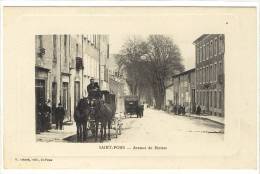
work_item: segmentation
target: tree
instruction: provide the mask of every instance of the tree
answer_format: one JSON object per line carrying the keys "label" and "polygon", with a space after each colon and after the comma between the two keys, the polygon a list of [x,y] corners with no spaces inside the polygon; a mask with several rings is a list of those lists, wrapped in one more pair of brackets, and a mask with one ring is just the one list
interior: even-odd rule
{"label": "tree", "polygon": [[182,60],[181,55],[179,49],[176,44],[174,44],[173,40],[169,37],[162,35],[150,35],[148,39],[148,44],[150,48],[149,50],[150,50],[149,54],[146,56],[147,60],[150,65],[151,84],[153,87],[153,92],[156,104],[156,109],[161,109],[164,103],[165,94],[166,86],[167,81],[171,80],[171,79],[174,74],[176,70],[181,72],[185,69],[181,62]]}
{"label": "tree", "polygon": [[[171,78],[176,70],[180,72],[184,70],[184,67],[181,62],[182,61],[181,56],[179,49],[170,37],[163,35],[150,35],[147,40],[143,40],[139,38],[135,37],[127,40],[120,51],[118,65],[126,72],[127,76],[127,82],[130,88],[131,94],[140,96],[151,95],[155,100],[155,106],[157,109],[161,109],[164,103],[165,92],[166,88],[166,84]],[[150,93],[146,94],[148,90]]]}

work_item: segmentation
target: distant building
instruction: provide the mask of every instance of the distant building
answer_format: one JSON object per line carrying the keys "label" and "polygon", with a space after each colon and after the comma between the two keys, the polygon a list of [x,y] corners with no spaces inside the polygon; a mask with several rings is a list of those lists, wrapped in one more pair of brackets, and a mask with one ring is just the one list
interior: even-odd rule
{"label": "distant building", "polygon": [[111,76],[109,78],[109,88],[110,88],[109,90],[111,94],[115,94],[116,100],[116,110],[119,114],[119,112],[124,112],[124,83],[123,79],[117,78],[119,77]]}
{"label": "distant building", "polygon": [[173,76],[173,104],[176,105],[184,105],[185,107],[186,112],[194,112],[195,106],[195,69],[191,69],[189,70]]}
{"label": "distant building", "polygon": [[168,108],[173,104],[173,98],[174,100],[173,96],[173,92],[174,86],[173,84],[170,84],[166,86],[165,93],[165,99],[164,103],[167,109]]}
{"label": "distant building", "polygon": [[198,38],[193,42],[195,46],[196,52],[196,104],[200,105],[203,111],[209,114],[215,115],[224,116],[224,63],[225,43],[225,39],[224,34],[204,34]]}
{"label": "distant building", "polygon": [[126,94],[127,83],[126,85],[126,80],[123,73],[121,73],[117,64],[117,59],[115,54],[111,54],[108,62],[109,66],[109,89],[110,93],[115,94],[116,98],[117,112],[124,112],[124,96],[128,94]]}

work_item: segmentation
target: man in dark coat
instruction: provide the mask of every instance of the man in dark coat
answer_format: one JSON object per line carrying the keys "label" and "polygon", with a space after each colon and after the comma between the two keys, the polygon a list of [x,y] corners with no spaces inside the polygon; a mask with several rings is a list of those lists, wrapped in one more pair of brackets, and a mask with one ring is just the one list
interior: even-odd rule
{"label": "man in dark coat", "polygon": [[42,132],[44,131],[44,99],[41,98],[38,104],[37,105],[36,111],[37,113],[37,119],[36,130]]}
{"label": "man in dark coat", "polygon": [[197,107],[196,114],[199,115],[201,114],[201,108],[199,104]]}
{"label": "man in dark coat", "polygon": [[90,84],[87,86],[88,96],[90,99],[94,99],[92,98],[96,99],[100,97],[100,88],[98,84],[99,83],[95,83],[93,78],[90,79]]}
{"label": "man in dark coat", "polygon": [[183,104],[182,109],[182,115],[185,115],[186,114],[185,107]]}
{"label": "man in dark coat", "polygon": [[62,103],[59,103],[57,108],[56,109],[55,113],[56,121],[56,129],[60,128],[58,129],[62,130],[63,126],[63,122],[65,114],[65,111],[61,104]]}
{"label": "man in dark coat", "polygon": [[46,130],[50,129],[51,125],[50,124],[51,108],[51,103],[49,99],[45,104],[44,102],[43,111],[43,115],[44,113],[43,120],[43,127],[44,131],[48,131]]}

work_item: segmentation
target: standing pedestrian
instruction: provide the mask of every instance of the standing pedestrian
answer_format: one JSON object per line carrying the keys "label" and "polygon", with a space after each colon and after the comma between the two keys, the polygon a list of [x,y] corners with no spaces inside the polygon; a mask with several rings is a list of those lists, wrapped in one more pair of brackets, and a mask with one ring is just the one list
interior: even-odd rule
{"label": "standing pedestrian", "polygon": [[41,97],[38,104],[37,105],[37,109],[36,107],[37,111],[37,119],[36,130],[40,132],[44,132],[44,99],[42,98]]}
{"label": "standing pedestrian", "polygon": [[56,109],[55,113],[56,129],[58,129],[62,130],[63,126],[63,122],[65,114],[65,111],[61,103],[59,103],[57,108]]}
{"label": "standing pedestrian", "polygon": [[182,110],[182,115],[185,115],[186,113],[185,109],[185,105],[183,103]]}
{"label": "standing pedestrian", "polygon": [[48,100],[47,101],[44,105],[44,131],[48,131],[51,127],[50,123],[51,111],[52,113],[51,106],[51,102],[52,101]]}
{"label": "standing pedestrian", "polygon": [[201,114],[201,109],[200,105],[198,105],[196,110],[196,114],[199,115]]}

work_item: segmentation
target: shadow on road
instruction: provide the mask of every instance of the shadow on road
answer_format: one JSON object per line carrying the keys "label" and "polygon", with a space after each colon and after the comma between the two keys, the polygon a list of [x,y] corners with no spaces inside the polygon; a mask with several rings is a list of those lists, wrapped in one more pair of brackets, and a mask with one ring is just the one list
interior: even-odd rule
{"label": "shadow on road", "polygon": [[[63,139],[65,141],[71,143],[100,143],[100,135],[98,135],[98,138],[96,142],[95,140],[95,136],[94,136],[90,134],[89,133],[86,141],[83,141],[77,140],[77,134],[73,134],[75,135],[72,135]],[[111,139],[116,138],[116,137],[115,133],[111,133]],[[105,141],[104,139],[102,143],[111,141],[109,139],[108,141],[108,137]]]}

